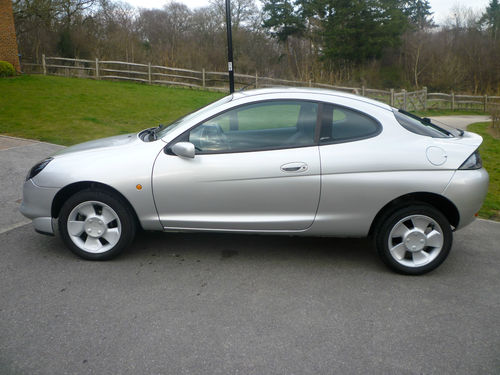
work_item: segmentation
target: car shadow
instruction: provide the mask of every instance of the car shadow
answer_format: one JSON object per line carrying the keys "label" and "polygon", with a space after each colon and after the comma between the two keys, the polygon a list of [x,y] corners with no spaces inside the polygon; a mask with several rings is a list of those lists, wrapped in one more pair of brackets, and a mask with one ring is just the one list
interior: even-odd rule
{"label": "car shadow", "polygon": [[[134,263],[163,265],[172,264],[213,264],[224,262],[243,266],[251,265],[257,267],[275,264],[295,264],[308,265],[312,271],[318,266],[327,266],[333,269],[360,269],[372,272],[387,272],[386,268],[379,259],[371,241],[365,238],[353,239],[326,237],[309,237],[269,235],[211,233],[172,233],[139,231],[133,243],[121,254],[109,262],[133,266]],[[38,249],[39,255],[47,260],[56,259],[65,263],[86,262],[70,252],[59,237],[42,237],[34,232],[27,235],[33,238],[28,248]],[[40,238],[43,238],[43,246],[40,246]]]}
{"label": "car shadow", "polygon": [[150,256],[157,257],[165,256],[177,258],[181,260],[214,261],[244,261],[250,259],[257,262],[284,261],[308,261],[341,265],[351,264],[357,268],[386,269],[379,260],[371,241],[365,238],[361,239],[349,239],[326,237],[310,237],[267,235],[240,234],[202,233],[170,233],[142,231],[138,233],[134,242],[120,257],[120,259],[137,259],[146,258]]}

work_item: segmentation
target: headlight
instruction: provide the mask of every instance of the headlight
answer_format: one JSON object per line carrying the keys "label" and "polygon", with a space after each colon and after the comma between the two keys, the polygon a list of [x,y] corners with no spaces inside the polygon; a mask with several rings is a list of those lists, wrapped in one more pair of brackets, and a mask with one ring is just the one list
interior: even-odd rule
{"label": "headlight", "polygon": [[477,150],[458,168],[461,170],[465,170],[480,169],[482,166],[482,160],[479,153],[479,150]]}
{"label": "headlight", "polygon": [[49,157],[38,163],[34,166],[31,169],[28,174],[26,178],[26,180],[28,180],[34,177],[40,173],[48,164],[49,162],[53,160],[53,158],[51,157]]}

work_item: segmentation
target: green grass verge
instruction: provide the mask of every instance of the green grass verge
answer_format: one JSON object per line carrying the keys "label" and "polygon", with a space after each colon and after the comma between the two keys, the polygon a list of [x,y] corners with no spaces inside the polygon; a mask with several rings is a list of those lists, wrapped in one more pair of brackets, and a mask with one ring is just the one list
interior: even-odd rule
{"label": "green grass verge", "polygon": [[468,126],[467,130],[480,134],[483,138],[483,142],[480,148],[480,153],[483,160],[483,165],[489,173],[490,178],[490,182],[487,196],[483,205],[478,215],[483,218],[500,221],[500,137],[500,132],[494,135],[490,127],[491,123],[476,123]]}
{"label": "green grass verge", "polygon": [[41,76],[20,76],[14,78],[0,79],[0,133],[15,136],[39,140],[64,145],[70,145],[93,139],[139,131],[145,128],[156,126],[160,123],[169,123],[187,113],[199,108],[224,96],[225,94],[198,90],[143,85],[135,83],[103,81],[84,79]]}
{"label": "green grass verge", "polygon": [[429,109],[431,110],[423,111],[412,111],[410,112],[420,117],[446,116],[472,115],[489,115],[489,114],[482,111],[476,110],[457,110],[451,111],[453,110],[439,109]]}

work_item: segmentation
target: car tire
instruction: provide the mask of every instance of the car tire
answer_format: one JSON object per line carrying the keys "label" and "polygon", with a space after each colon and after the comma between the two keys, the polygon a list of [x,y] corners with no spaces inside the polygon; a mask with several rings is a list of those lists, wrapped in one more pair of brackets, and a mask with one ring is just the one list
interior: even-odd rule
{"label": "car tire", "polygon": [[409,275],[420,275],[431,271],[438,267],[446,258],[451,250],[452,242],[452,232],[450,223],[440,211],[429,205],[417,203],[397,209],[383,219],[375,235],[375,244],[380,257],[387,266],[399,273]]}
{"label": "car tire", "polygon": [[134,238],[136,230],[136,223],[130,207],[121,197],[105,191],[97,190],[83,190],[70,197],[62,206],[58,220],[59,232],[63,241],[71,251],[82,258],[89,260],[108,260],[118,255],[131,243]]}

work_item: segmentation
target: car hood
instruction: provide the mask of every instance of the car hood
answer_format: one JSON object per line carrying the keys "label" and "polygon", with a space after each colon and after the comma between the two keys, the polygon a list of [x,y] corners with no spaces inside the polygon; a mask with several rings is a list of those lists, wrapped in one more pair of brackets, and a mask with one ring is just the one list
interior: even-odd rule
{"label": "car hood", "polygon": [[[69,147],[53,155],[54,160],[47,164],[41,172],[33,178],[33,182],[41,187],[49,187],[60,188],[76,182],[85,181],[92,181],[116,187],[116,182],[131,177],[135,181],[132,185],[134,190],[138,182],[150,179],[155,158],[162,151],[165,146],[163,142],[144,142],[135,134],[127,134],[83,143]],[[135,172],[129,174],[126,170],[132,170]]]}
{"label": "car hood", "polygon": [[116,148],[133,143],[138,141],[137,135],[134,133],[131,134],[128,134],[110,137],[95,140],[86,142],[72,146],[66,148],[54,154],[54,158],[55,157],[72,153],[92,150],[108,148]]}

